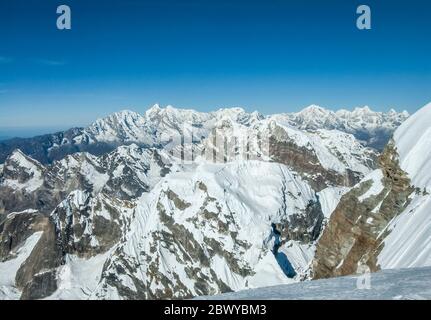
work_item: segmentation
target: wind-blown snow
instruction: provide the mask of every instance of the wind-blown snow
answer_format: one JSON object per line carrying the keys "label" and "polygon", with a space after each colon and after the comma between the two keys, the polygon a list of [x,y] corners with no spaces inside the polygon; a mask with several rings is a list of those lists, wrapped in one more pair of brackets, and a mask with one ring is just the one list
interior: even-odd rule
{"label": "wind-blown snow", "polygon": [[401,168],[408,173],[414,186],[422,188],[431,188],[431,102],[418,111],[403,123],[394,133],[394,138],[400,159]]}
{"label": "wind-blown snow", "polygon": [[427,266],[431,266],[431,196],[416,196],[403,213],[395,218],[389,225],[387,229],[391,231],[384,241],[384,246],[378,258],[378,262],[382,268],[405,268]]}

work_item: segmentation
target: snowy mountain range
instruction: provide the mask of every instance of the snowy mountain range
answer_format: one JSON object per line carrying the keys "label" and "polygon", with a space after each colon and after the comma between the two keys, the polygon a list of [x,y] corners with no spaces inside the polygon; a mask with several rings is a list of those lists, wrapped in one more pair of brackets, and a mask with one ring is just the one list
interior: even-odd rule
{"label": "snowy mountain range", "polygon": [[320,129],[337,130],[354,135],[362,145],[381,151],[394,131],[408,116],[407,112],[398,113],[392,110],[387,113],[371,111],[368,107],[358,108],[353,111],[342,110],[335,112],[316,106],[311,106],[298,113],[290,113],[266,116],[256,112],[248,113],[242,108],[221,109],[214,112],[205,113],[184,109],[177,109],[170,106],[162,109],[156,104],[142,115],[132,111],[122,111],[98,120],[86,128],[74,128],[66,131],[29,138],[14,138],[0,142],[0,163],[4,161],[15,149],[19,149],[28,155],[42,163],[47,164],[55,160],[61,160],[64,156],[77,152],[87,152],[97,155],[112,151],[118,146],[133,143],[146,147],[158,147],[166,145],[172,138],[179,137],[189,132],[194,132],[194,142],[199,142],[208,135],[215,125],[229,119],[238,124],[250,127],[263,121],[274,121],[281,125],[287,126],[304,131],[313,132]]}
{"label": "snowy mountain range", "polygon": [[430,158],[431,105],[427,105],[410,118],[407,113],[377,113],[368,108],[333,112],[313,105],[298,113],[265,116],[257,112],[249,113],[238,107],[206,113],[155,105],[143,115],[125,110],[99,120],[88,127],[27,139],[16,139],[0,142],[0,274],[0,299],[139,299],[188,298],[357,273],[365,267],[372,271],[390,268],[431,266],[430,238],[431,223],[429,219],[431,182],[428,165]]}
{"label": "snowy mountain range", "polygon": [[399,113],[392,109],[388,113],[374,112],[367,106],[360,108],[356,108],[352,111],[345,110],[331,111],[315,105],[312,105],[297,113],[275,115],[274,118],[302,130],[316,130],[324,128],[330,130],[334,129],[353,134],[360,142],[367,146],[382,150],[388,141],[395,129],[409,117],[407,110]]}

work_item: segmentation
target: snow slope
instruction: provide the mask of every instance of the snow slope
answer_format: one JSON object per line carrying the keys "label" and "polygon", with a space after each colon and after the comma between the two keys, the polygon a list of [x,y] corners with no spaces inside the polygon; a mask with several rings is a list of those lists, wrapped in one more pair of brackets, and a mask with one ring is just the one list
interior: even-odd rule
{"label": "snow slope", "polygon": [[408,173],[414,186],[422,188],[431,188],[431,103],[425,106],[408,119],[398,128],[394,134],[394,137],[400,159],[401,168]]}
{"label": "snow slope", "polygon": [[310,300],[315,299],[324,300],[328,299],[369,300],[416,300],[431,299],[431,267],[423,268],[386,270],[370,274],[370,289],[358,289],[357,283],[363,279],[358,276],[350,276],[321,280],[307,281],[288,285],[274,286],[219,295],[208,297],[200,297],[196,299],[235,300],[239,300],[243,299],[252,300],[274,299],[289,300]]}

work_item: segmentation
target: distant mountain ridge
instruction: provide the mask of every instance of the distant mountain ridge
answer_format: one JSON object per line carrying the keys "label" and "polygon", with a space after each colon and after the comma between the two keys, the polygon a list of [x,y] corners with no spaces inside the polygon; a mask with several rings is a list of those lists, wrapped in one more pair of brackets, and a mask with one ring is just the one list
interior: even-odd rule
{"label": "distant mountain ridge", "polygon": [[61,159],[65,156],[76,152],[85,151],[95,155],[99,155],[112,151],[119,145],[135,143],[141,146],[151,147],[164,145],[169,143],[173,137],[179,139],[185,130],[193,133],[196,143],[208,136],[215,125],[224,119],[230,119],[242,125],[251,126],[266,120],[273,120],[284,125],[307,131],[314,131],[320,129],[337,130],[352,134],[365,146],[369,146],[381,151],[396,128],[409,116],[406,111],[399,113],[392,110],[387,113],[375,112],[366,107],[356,109],[352,111],[342,110],[335,112],[313,105],[297,113],[288,113],[265,116],[256,111],[249,113],[240,108],[221,109],[217,111],[206,113],[188,109],[177,109],[171,106],[165,108],[155,105],[142,115],[135,112],[126,110],[115,113],[97,121],[85,128],[73,128],[66,131],[29,138],[16,138],[0,141],[0,163],[4,162],[7,157],[13,150],[18,149],[35,159],[45,164]]}
{"label": "distant mountain ridge", "polygon": [[409,113],[405,111],[399,113],[392,109],[386,113],[373,111],[367,106],[360,108],[356,108],[352,111],[342,109],[334,112],[315,105],[312,105],[299,112],[276,115],[271,117],[302,130],[309,130],[326,129],[330,130],[334,129],[353,134],[355,137],[365,145],[380,150],[385,146],[393,132],[409,117]]}

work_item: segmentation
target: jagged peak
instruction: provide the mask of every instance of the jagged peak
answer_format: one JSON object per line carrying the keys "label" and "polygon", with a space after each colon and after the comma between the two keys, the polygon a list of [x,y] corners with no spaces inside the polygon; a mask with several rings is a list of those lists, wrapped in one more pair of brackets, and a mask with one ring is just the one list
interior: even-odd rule
{"label": "jagged peak", "polygon": [[94,126],[98,126],[115,121],[123,122],[125,120],[133,119],[134,121],[138,120],[143,119],[143,116],[142,116],[138,113],[134,111],[126,109],[119,111],[111,114],[105,117],[97,119],[90,127]]}
{"label": "jagged peak", "polygon": [[[123,118],[132,117],[143,117],[138,113],[137,112],[127,109],[125,109],[120,111],[112,114],[111,117]],[[108,117],[109,119],[109,116]]]}
{"label": "jagged peak", "polygon": [[186,108],[179,108],[175,107],[172,105],[168,105],[164,107],[161,107],[157,104],[147,110],[145,114],[147,118],[151,119],[151,118],[163,116],[162,117],[184,116],[195,115],[208,115],[208,113],[206,113],[200,112],[194,109]]}
{"label": "jagged peak", "polygon": [[159,103],[155,103],[150,109],[147,110],[150,111],[157,111],[161,109],[160,105]]}

